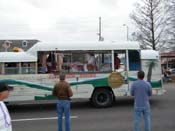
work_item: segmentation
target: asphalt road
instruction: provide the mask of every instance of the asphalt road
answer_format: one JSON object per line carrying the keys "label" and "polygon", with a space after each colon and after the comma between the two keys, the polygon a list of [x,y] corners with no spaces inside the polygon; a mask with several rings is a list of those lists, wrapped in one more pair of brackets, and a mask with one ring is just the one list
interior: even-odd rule
{"label": "asphalt road", "polygon": [[[76,100],[72,101],[71,110],[71,131],[134,131],[133,116],[133,99],[130,97],[117,97],[112,107],[100,109],[94,108],[91,105],[86,99]],[[38,104],[24,104],[10,105],[8,106],[12,119],[13,131],[57,131],[57,116],[55,103],[40,103]],[[164,85],[167,92],[162,96],[153,96],[151,100],[151,125],[152,131],[175,131],[175,83],[168,83]],[[141,128],[144,129],[143,119],[141,123]]]}

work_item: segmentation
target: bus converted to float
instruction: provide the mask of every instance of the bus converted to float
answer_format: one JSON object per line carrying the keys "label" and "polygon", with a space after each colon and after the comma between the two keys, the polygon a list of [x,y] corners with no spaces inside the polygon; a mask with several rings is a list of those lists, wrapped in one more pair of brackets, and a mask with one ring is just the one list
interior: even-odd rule
{"label": "bus converted to float", "polygon": [[[153,94],[158,95],[162,95],[164,91],[161,78],[161,69],[159,55],[158,51],[150,50],[141,50],[139,44],[136,42],[110,42],[106,41],[100,42],[39,42],[32,47],[26,52],[0,52],[0,81],[7,83],[14,87],[14,91],[12,91],[11,95],[7,100],[8,102],[15,101],[38,100],[48,100],[55,99],[52,95],[52,91],[54,84],[58,81],[60,73],[66,73],[66,79],[70,84],[74,94],[73,98],[90,98],[90,100],[95,107],[106,107],[112,105],[113,101],[119,96],[130,96],[130,87],[133,81],[137,80],[137,72],[142,69],[145,73],[145,80],[151,83],[153,92]],[[116,61],[116,57],[118,57],[119,61]]]}

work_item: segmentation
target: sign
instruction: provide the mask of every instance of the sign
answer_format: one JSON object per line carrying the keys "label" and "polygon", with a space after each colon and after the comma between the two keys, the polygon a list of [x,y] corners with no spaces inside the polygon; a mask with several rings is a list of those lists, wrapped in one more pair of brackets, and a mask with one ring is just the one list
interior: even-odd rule
{"label": "sign", "polygon": [[121,73],[117,72],[113,72],[109,75],[108,79],[108,83],[112,88],[116,88],[120,87],[123,83],[123,75],[122,77]]}

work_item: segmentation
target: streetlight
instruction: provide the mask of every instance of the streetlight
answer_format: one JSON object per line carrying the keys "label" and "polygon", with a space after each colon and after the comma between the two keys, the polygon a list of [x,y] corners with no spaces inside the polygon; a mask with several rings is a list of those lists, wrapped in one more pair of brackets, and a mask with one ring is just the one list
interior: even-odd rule
{"label": "streetlight", "polygon": [[123,26],[126,26],[126,31],[127,37],[127,41],[129,41],[129,28],[127,24],[123,24]]}

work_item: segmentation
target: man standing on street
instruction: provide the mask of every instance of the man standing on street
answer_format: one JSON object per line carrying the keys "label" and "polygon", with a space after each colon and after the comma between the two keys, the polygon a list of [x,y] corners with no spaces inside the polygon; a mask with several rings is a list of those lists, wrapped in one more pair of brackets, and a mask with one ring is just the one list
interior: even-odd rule
{"label": "man standing on street", "polygon": [[11,87],[7,85],[4,83],[0,83],[0,131],[12,131],[12,128],[11,119],[7,108],[3,101],[9,96],[9,91],[14,89],[12,88],[14,87]]}
{"label": "man standing on street", "polygon": [[145,131],[151,131],[150,124],[150,109],[149,98],[152,94],[152,89],[150,83],[147,82],[143,80],[145,75],[146,74],[142,71],[139,71],[137,74],[138,80],[134,82],[133,83],[131,87],[131,95],[134,96],[134,105],[135,117],[135,121],[134,123],[135,127],[135,131],[140,131],[140,122],[141,114],[143,114],[145,126]]}
{"label": "man standing on street", "polygon": [[58,131],[62,131],[62,124],[63,112],[65,116],[65,129],[66,131],[70,131],[70,97],[74,96],[73,95],[72,91],[69,84],[65,80],[65,74],[60,74],[60,81],[55,84],[53,91],[53,95],[57,97],[58,99],[57,105],[58,121]]}

